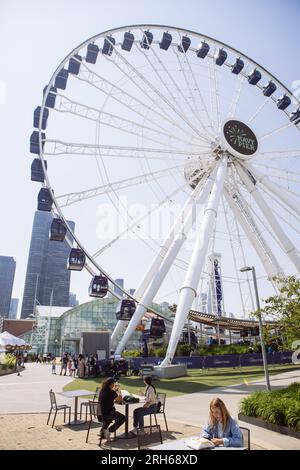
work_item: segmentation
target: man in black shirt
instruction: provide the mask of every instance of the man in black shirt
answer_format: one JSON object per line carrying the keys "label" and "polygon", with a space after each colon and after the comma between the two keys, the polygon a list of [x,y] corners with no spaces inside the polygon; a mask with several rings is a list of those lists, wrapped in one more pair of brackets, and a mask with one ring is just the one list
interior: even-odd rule
{"label": "man in black shirt", "polygon": [[[124,415],[116,410],[114,406],[114,402],[122,402],[122,397],[115,389],[115,379],[111,377],[103,381],[102,388],[99,395],[99,402],[102,415],[98,417],[99,421],[103,421],[102,432],[102,436],[109,440],[109,433],[114,432],[127,420]],[[114,424],[110,426],[110,425],[114,420]]]}

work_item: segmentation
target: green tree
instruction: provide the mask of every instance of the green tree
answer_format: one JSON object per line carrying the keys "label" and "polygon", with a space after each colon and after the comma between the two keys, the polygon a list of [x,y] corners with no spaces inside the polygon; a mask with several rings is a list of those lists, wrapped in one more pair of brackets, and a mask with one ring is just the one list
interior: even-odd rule
{"label": "green tree", "polygon": [[271,317],[278,322],[278,327],[284,346],[291,347],[292,342],[295,340],[300,339],[300,281],[299,277],[293,276],[289,276],[285,278],[275,279],[278,283],[279,287],[279,294],[270,297],[265,300],[265,306],[260,312],[265,316]]}

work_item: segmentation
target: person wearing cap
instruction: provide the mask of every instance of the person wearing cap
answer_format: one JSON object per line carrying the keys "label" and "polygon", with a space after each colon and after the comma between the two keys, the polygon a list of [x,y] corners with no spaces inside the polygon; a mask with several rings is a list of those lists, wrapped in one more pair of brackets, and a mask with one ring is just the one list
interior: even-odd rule
{"label": "person wearing cap", "polygon": [[[109,439],[111,432],[115,432],[126,420],[125,416],[121,413],[117,411],[114,406],[114,402],[122,402],[122,396],[119,388],[116,387],[116,381],[113,377],[109,377],[102,383],[102,387],[99,396],[99,402],[101,410],[102,415],[98,417],[100,421],[104,422],[100,432],[101,437]],[[114,423],[111,425],[112,421]]]}

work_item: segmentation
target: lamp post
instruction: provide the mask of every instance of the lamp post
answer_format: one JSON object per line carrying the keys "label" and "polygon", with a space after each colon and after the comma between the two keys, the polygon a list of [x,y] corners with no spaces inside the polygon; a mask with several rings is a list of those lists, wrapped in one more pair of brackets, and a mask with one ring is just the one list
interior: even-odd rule
{"label": "lamp post", "polygon": [[259,299],[257,283],[255,267],[254,266],[250,267],[244,267],[239,270],[242,272],[252,271],[253,282],[254,286],[257,308],[258,317],[259,329],[260,338],[262,353],[266,386],[267,391],[271,391],[268,369],[266,351],[263,336],[263,328],[261,314],[260,303]]}
{"label": "lamp post", "polygon": [[58,339],[56,339],[54,340],[55,344],[55,358],[57,355],[57,347]]}

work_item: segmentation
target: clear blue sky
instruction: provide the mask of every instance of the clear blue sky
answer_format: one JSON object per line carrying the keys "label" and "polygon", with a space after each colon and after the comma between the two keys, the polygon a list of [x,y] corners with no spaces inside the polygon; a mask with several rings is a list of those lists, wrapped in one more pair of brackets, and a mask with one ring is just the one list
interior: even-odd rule
{"label": "clear blue sky", "polygon": [[32,158],[29,153],[29,137],[32,131],[32,117],[34,108],[40,104],[42,89],[59,63],[70,50],[86,39],[102,31],[127,24],[150,23],[173,25],[200,32],[216,38],[244,52],[268,69],[290,88],[293,80],[300,80],[299,56],[300,30],[300,2],[296,0],[254,0],[247,2],[243,0],[151,0],[135,0],[107,2],[102,0],[53,0],[49,2],[33,0],[0,0],[0,39],[1,61],[0,82],[1,86],[0,123],[1,134],[0,145],[0,190],[1,212],[0,255],[13,256],[17,263],[17,268],[13,296],[22,300],[23,290],[33,217],[36,206],[37,186],[30,181],[30,167]]}

